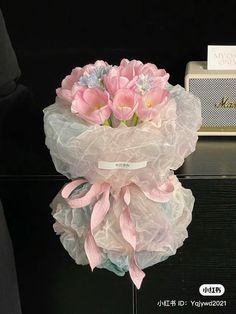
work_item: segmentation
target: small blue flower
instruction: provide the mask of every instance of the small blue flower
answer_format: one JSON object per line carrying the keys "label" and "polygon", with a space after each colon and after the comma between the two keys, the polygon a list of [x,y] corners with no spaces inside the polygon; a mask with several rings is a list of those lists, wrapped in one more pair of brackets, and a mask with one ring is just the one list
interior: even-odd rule
{"label": "small blue flower", "polygon": [[142,93],[143,94],[144,94],[152,89],[151,80],[153,79],[148,75],[141,74],[138,79],[136,83],[137,89],[138,87],[138,91]]}
{"label": "small blue flower", "polygon": [[79,85],[83,86],[87,86],[87,82],[88,84],[87,79],[87,77],[88,76],[84,75],[80,77],[79,81]]}
{"label": "small blue flower", "polygon": [[90,74],[88,75],[84,75],[80,77],[79,84],[82,86],[87,86],[90,88],[98,88],[104,90],[103,77],[103,76],[109,72],[112,67],[113,66],[99,66],[92,70]]}

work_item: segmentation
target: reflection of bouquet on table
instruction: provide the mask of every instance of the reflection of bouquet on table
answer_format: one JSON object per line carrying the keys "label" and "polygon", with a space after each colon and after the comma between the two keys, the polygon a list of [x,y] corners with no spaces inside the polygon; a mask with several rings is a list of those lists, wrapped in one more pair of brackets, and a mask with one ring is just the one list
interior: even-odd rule
{"label": "reflection of bouquet on table", "polygon": [[172,87],[168,82],[169,75],[152,64],[144,64],[140,61],[123,59],[119,66],[111,66],[102,61],[76,68],[62,82],[62,87],[57,90],[56,103],[44,109],[44,117],[46,142],[57,170],[71,180],[55,198],[51,205],[55,219],[54,230],[58,234],[64,247],[77,264],[90,264],[91,268],[105,268],[121,276],[128,270],[134,284],[139,288],[145,275],[142,269],[162,261],[176,253],[176,249],[181,246],[188,234],[186,229],[190,222],[194,200],[191,191],[183,188],[173,172],[182,165],[184,158],[194,151],[197,139],[197,131],[201,124],[200,101],[179,86]]}

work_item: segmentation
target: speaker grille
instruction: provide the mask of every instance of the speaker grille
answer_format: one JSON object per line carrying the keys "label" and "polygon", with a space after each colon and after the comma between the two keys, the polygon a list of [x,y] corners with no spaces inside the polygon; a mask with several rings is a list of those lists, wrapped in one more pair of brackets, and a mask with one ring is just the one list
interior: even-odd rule
{"label": "speaker grille", "polygon": [[189,80],[189,89],[192,93],[200,98],[202,106],[202,110],[203,122],[202,127],[236,127],[236,108],[228,108],[218,107],[214,106],[221,101],[223,97],[229,97],[229,102],[236,102],[236,79],[218,78],[193,78]]}

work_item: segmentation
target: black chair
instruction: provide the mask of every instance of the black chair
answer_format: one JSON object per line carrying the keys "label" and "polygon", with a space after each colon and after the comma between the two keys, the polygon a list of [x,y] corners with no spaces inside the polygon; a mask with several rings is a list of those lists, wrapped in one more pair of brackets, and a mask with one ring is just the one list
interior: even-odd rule
{"label": "black chair", "polygon": [[21,72],[20,71],[15,53],[12,47],[11,43],[6,27],[3,16],[1,10],[0,11],[0,97],[2,97],[8,95],[14,91],[16,87],[16,81],[19,77]]}
{"label": "black chair", "polygon": [[[12,244],[4,214],[2,204],[0,201],[0,314],[20,314],[21,312],[20,302],[16,272],[14,254]],[[6,103],[15,98],[11,96],[16,92],[17,84],[16,82],[20,75],[20,71],[14,50],[13,49],[8,34],[1,10],[0,11],[0,108],[3,103],[3,110],[0,110],[0,121],[2,126],[4,119],[6,110],[5,109]],[[3,149],[2,141],[0,141],[0,149]]]}
{"label": "black chair", "polygon": [[21,312],[20,301],[19,296],[17,279],[15,267],[15,262],[13,250],[11,240],[9,234],[7,225],[5,219],[3,208],[0,201],[0,314],[20,314]]}

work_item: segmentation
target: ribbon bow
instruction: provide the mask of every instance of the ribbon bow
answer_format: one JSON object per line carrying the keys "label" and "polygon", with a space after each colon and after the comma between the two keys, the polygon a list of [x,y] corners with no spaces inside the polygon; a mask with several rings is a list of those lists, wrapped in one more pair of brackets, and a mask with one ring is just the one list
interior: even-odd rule
{"label": "ribbon bow", "polygon": [[[95,228],[102,222],[110,208],[110,200],[109,200],[111,185],[107,183],[97,184],[99,183],[92,184],[89,191],[84,196],[70,196],[75,189],[82,184],[89,182],[84,179],[77,179],[65,185],[61,192],[62,196],[71,208],[81,208],[90,204],[95,201],[91,215],[90,226],[85,239],[84,247],[90,266],[92,270],[102,262],[101,257],[101,250],[97,245],[93,235]],[[120,193],[125,205],[120,215],[120,219],[119,220],[121,232],[123,237],[131,247],[131,253],[129,257],[128,267],[130,276],[135,286],[139,289],[145,274],[138,266],[135,258],[136,242],[137,242],[135,225],[132,220],[129,207],[130,201],[130,193],[129,186],[127,185],[122,187]],[[170,193],[174,190],[172,183],[168,181],[168,182],[159,187],[150,191],[144,191],[142,190],[146,197],[154,201],[163,202],[167,202],[170,197]]]}

